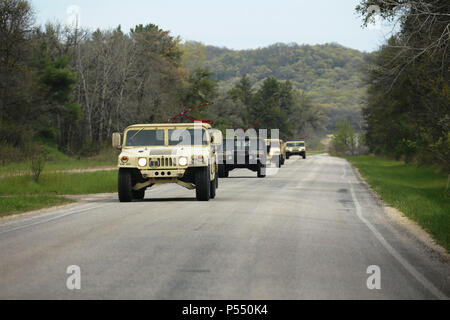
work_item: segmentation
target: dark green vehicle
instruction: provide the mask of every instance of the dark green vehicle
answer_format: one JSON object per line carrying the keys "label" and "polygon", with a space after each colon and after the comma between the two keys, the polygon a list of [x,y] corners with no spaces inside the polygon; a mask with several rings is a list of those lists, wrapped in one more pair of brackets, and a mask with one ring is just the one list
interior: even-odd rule
{"label": "dark green vehicle", "polygon": [[268,148],[267,145],[263,139],[251,138],[245,138],[247,139],[224,140],[222,145],[224,149],[218,154],[219,172],[219,178],[228,178],[230,172],[236,169],[248,169],[257,173],[258,178],[266,178],[266,168]]}

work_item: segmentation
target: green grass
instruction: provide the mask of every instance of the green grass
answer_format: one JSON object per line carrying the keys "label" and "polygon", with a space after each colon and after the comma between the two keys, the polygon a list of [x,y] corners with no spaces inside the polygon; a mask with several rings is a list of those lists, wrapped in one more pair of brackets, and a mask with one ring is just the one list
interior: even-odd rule
{"label": "green grass", "polygon": [[[44,146],[47,153],[47,160],[44,168],[44,172],[50,172],[66,170],[90,168],[110,166],[115,166],[117,158],[116,151],[108,148],[97,156],[79,159],[71,157],[57,150],[56,148],[48,146]],[[9,163],[0,167],[0,175],[4,175],[20,173],[25,173],[30,170],[30,166],[29,162],[19,162],[15,163]]]}
{"label": "green grass", "polygon": [[382,200],[396,208],[402,212],[408,217],[420,224],[423,228],[433,236],[435,240],[450,252],[450,195],[446,189],[448,176],[430,168],[419,167],[384,158],[369,156],[346,157],[346,159],[358,168],[361,174],[371,186],[380,196]]}
{"label": "green grass", "polygon": [[13,176],[0,179],[0,216],[44,208],[69,202],[71,201],[60,196],[63,195],[73,195],[103,193],[111,193],[117,191],[117,171],[102,171],[100,172],[78,173],[43,173],[38,183],[34,182],[30,176]]}
{"label": "green grass", "polygon": [[51,207],[71,203],[72,200],[62,197],[47,195],[38,195],[36,196],[16,196],[6,197],[0,196],[0,217],[34,210],[38,210],[44,208]]}
{"label": "green grass", "polygon": [[101,172],[78,173],[44,173],[38,182],[34,182],[29,176],[20,176],[6,177],[0,180],[0,195],[31,195],[42,194],[65,195],[73,195],[99,193],[108,193],[117,191],[117,171],[99,171]]}

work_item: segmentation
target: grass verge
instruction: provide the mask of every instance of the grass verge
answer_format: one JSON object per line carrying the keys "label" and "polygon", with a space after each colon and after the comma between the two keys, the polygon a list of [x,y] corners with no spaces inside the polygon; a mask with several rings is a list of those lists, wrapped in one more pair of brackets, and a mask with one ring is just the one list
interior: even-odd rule
{"label": "grass verge", "polygon": [[0,196],[0,217],[29,211],[38,210],[43,208],[52,207],[60,205],[67,204],[73,202],[72,200],[63,197],[47,195],[37,195],[35,196]]}
{"label": "grass verge", "polygon": [[356,167],[364,178],[373,189],[381,198],[385,202],[403,212],[406,216],[420,224],[431,236],[450,253],[450,197],[446,189],[448,176],[445,174],[437,172],[431,168],[419,167],[388,159],[372,156],[360,156],[356,157],[345,157],[349,162]]}
{"label": "grass verge", "polygon": [[0,179],[0,216],[35,210],[47,207],[50,207],[71,202],[60,195],[73,195],[103,193],[111,193],[117,191],[117,171],[99,171],[101,172],[77,173],[44,173],[38,182],[34,182],[30,176],[13,176]]}
{"label": "grass verge", "polygon": [[[117,163],[117,150],[107,149],[97,156],[86,158],[81,158],[79,159],[71,157],[57,150],[56,148],[45,146],[45,149],[47,153],[47,160],[44,167],[44,172],[50,172],[68,170],[111,166],[115,166]],[[30,162],[22,162],[8,163],[0,166],[0,175],[13,175],[19,173],[26,173],[30,171]]]}

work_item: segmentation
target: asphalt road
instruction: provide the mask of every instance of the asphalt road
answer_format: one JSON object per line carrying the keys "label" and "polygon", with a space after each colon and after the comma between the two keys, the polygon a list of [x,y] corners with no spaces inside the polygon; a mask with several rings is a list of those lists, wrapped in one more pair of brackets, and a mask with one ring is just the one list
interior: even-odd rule
{"label": "asphalt road", "polygon": [[[195,193],[171,184],[148,192],[146,201],[121,205],[113,195],[102,198],[92,198],[73,206],[0,221],[0,299],[434,299],[450,297],[450,270],[448,261],[431,251],[401,226],[391,220],[377,201],[356,176],[349,164],[344,160],[322,155],[301,160],[297,157],[291,159],[277,174],[264,179],[257,179],[254,172],[243,170],[233,172],[230,179],[221,179],[217,199],[208,203],[195,202]],[[81,290],[67,290],[67,268],[75,264],[81,269]],[[368,290],[368,266],[379,266],[381,274],[381,289]]]}

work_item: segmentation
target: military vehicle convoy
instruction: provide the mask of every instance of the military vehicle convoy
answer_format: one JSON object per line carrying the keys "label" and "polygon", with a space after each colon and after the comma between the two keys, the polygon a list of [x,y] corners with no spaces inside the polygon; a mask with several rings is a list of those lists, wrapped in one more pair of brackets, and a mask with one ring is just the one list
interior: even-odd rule
{"label": "military vehicle convoy", "polygon": [[291,156],[295,155],[298,155],[306,159],[306,145],[305,141],[290,141],[286,143],[286,157],[288,160]]}
{"label": "military vehicle convoy", "polygon": [[268,166],[274,162],[279,169],[292,155],[299,155],[306,160],[306,141],[290,141],[286,143],[279,139],[263,139],[256,137],[238,137],[224,140],[221,131],[213,129],[210,124],[201,122],[176,124],[143,124],[133,125],[125,129],[123,134],[113,133],[113,147],[121,151],[118,160],[118,193],[120,202],[131,202],[135,200],[143,200],[146,194],[146,190],[164,184],[177,184],[190,190],[195,190],[197,201],[208,201],[215,198],[219,183],[218,178],[227,178],[232,170],[244,168],[257,172],[258,178],[265,178]]}
{"label": "military vehicle convoy", "polygon": [[222,152],[219,153],[219,178],[228,178],[230,172],[236,169],[248,169],[257,173],[258,178],[266,178],[266,166],[268,149],[265,140],[262,139],[246,137],[245,139],[229,139],[223,140],[222,148]]}
{"label": "military vehicle convoy", "polygon": [[123,136],[119,133],[113,133],[113,146],[121,151],[118,161],[119,172],[118,183],[119,202],[127,202],[144,199],[146,189],[164,184],[174,183],[191,190],[195,189],[197,201],[208,201],[215,198],[218,185],[218,173],[217,148],[222,144],[222,135],[220,131],[212,129],[210,124],[203,123],[190,123],[186,124],[149,124],[133,125],[124,130]]}

